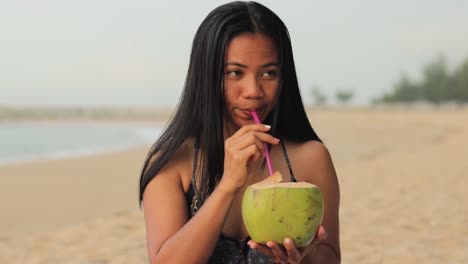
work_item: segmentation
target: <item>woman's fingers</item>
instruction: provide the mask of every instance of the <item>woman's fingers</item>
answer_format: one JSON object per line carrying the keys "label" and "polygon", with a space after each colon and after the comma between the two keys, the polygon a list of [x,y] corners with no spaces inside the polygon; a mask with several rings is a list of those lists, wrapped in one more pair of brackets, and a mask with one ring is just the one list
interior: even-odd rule
{"label": "woman's fingers", "polygon": [[250,133],[246,133],[241,136],[234,141],[240,150],[248,146],[253,144],[257,145],[258,149],[263,152],[264,150],[264,143],[273,144],[278,144],[279,140],[268,134],[263,132],[253,131],[248,132]]}
{"label": "woman's fingers", "polygon": [[270,248],[274,255],[276,260],[280,261],[280,263],[288,263],[288,257],[286,253],[280,245],[273,241],[268,241],[266,245]]}
{"label": "woman's fingers", "polygon": [[314,239],[305,249],[301,250],[296,247],[293,240],[290,238],[285,238],[284,243],[284,248],[275,242],[273,241],[269,241],[264,245],[258,243],[252,240],[249,241],[248,244],[251,248],[256,250],[265,255],[273,259],[279,263],[289,263],[293,264],[300,263],[304,257],[310,253],[320,242],[324,241],[327,237],[327,233],[323,226],[320,226]]}
{"label": "woman's fingers", "polygon": [[284,246],[286,250],[288,257],[289,264],[290,263],[299,263],[299,262],[301,259],[301,253],[297,248],[294,243],[294,241],[290,238],[286,238],[284,241]]}
{"label": "woman's fingers", "polygon": [[266,245],[260,244],[252,240],[249,241],[248,244],[251,248],[275,260],[276,263],[282,263],[295,264],[299,263],[302,259],[301,253],[296,247],[291,239],[286,238],[284,244],[284,248],[275,242],[273,241],[267,241]]}
{"label": "woman's fingers", "polygon": [[[251,158],[256,160],[260,157],[264,156],[266,143],[273,144],[278,144],[279,140],[268,134],[264,132],[256,130],[257,129],[266,128],[262,125],[249,125],[241,128],[242,132],[236,132],[233,136],[226,140],[225,144],[225,148],[228,154],[230,154],[234,157],[240,158],[242,157],[245,161]],[[250,147],[254,145],[256,148],[256,152],[252,153]],[[244,153],[249,153],[249,157],[245,157]]]}
{"label": "woman's fingers", "polygon": [[260,153],[263,153],[264,151],[264,146],[262,142],[258,136],[255,132],[251,132],[249,133],[244,135],[240,140],[241,141],[239,145],[239,146],[241,149],[243,148],[254,144],[257,148]]}
{"label": "woman's fingers", "polygon": [[274,259],[275,257],[271,249],[265,245],[260,244],[254,241],[250,240],[248,243],[249,246],[253,249],[263,254],[264,255],[268,256],[269,258]]}
{"label": "woman's fingers", "polygon": [[304,256],[309,254],[319,243],[325,240],[328,236],[328,235],[324,227],[322,226],[320,226],[317,232],[315,237],[311,243],[304,249],[303,254]]}
{"label": "woman's fingers", "polygon": [[[248,243],[248,244],[251,248],[263,254],[263,255],[267,256],[271,259],[275,260],[275,263],[288,263],[288,260],[285,254],[282,249],[275,243],[271,241],[269,241],[266,245],[260,244],[252,240],[251,239]],[[272,242],[271,246],[273,246],[273,248],[267,245],[267,244]],[[274,245],[278,246],[280,248],[275,248]],[[283,253],[278,252],[279,249]]]}
{"label": "woman's fingers", "polygon": [[245,126],[240,129],[230,137],[225,140],[224,145],[225,150],[223,179],[229,179],[222,181],[223,185],[227,186],[226,188],[237,190],[246,183],[247,167],[250,161],[256,161],[263,157],[265,152],[266,143],[276,144],[280,141],[268,134],[269,127],[261,124],[256,124],[254,125],[249,125]]}
{"label": "woman's fingers", "polygon": [[267,133],[270,129],[270,126],[265,125],[261,124],[252,124],[250,125],[246,125],[241,128],[232,136],[236,137],[240,138],[249,133],[254,132],[256,133],[254,133],[257,137],[259,139],[263,142],[272,144],[276,144],[280,141]]}
{"label": "woman's fingers", "polygon": [[255,144],[249,146],[243,150],[239,152],[239,159],[247,161],[251,158],[254,160],[256,160],[261,157],[261,153],[256,145]]}
{"label": "woman's fingers", "polygon": [[258,131],[266,132],[270,130],[271,127],[267,125],[261,124],[249,124],[251,125],[246,125],[241,127],[235,134],[240,135],[242,135],[248,132],[253,130]]}

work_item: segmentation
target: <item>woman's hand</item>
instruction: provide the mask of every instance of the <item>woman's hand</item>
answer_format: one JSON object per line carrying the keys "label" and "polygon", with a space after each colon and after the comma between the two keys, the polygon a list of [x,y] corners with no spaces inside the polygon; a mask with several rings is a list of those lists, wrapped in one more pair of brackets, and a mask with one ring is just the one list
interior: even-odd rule
{"label": "woman's hand", "polygon": [[286,263],[297,264],[301,262],[305,256],[312,252],[319,243],[327,238],[327,234],[323,226],[320,226],[314,239],[309,245],[302,249],[298,249],[291,238],[285,238],[283,247],[279,245],[273,241],[269,241],[264,245],[251,240],[247,243],[250,247],[269,257],[277,263]]}
{"label": "woman's hand", "polygon": [[235,134],[225,140],[224,173],[220,183],[220,186],[230,191],[236,191],[242,188],[247,182],[247,168],[250,161],[255,161],[264,156],[264,147],[263,143],[274,144],[278,144],[279,140],[268,134],[270,127],[262,124],[253,124],[244,126],[238,130]]}

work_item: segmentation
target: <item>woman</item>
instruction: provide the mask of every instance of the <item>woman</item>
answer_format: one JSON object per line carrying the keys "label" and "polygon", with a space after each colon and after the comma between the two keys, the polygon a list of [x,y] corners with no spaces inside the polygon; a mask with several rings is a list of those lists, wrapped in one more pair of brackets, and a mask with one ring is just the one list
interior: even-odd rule
{"label": "woman", "polygon": [[[146,225],[148,254],[151,263],[340,263],[338,210],[339,206],[339,189],[336,175],[329,153],[312,128],[305,113],[298,86],[290,40],[286,26],[272,11],[255,2],[234,2],[217,7],[207,16],[198,29],[194,39],[188,72],[181,100],[167,127],[148,154],[140,180],[140,201],[143,205]],[[270,175],[265,168],[263,143],[269,144],[272,162],[287,181],[305,181],[315,184],[321,189],[324,199],[324,218],[315,238],[307,248],[296,248],[290,239],[286,239],[283,245],[270,241],[263,245],[250,240],[242,221],[241,212],[241,198],[246,187],[263,179]],[[253,110],[257,111],[263,124],[255,124],[249,113]]]}

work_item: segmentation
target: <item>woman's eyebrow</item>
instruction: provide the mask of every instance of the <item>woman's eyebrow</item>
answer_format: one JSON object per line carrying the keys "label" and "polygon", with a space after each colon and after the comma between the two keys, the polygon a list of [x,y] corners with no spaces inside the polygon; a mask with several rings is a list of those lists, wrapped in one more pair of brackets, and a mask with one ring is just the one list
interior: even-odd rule
{"label": "woman's eyebrow", "polygon": [[279,63],[275,62],[271,62],[261,65],[261,68],[264,68],[272,66],[279,66]]}
{"label": "woman's eyebrow", "polygon": [[[241,67],[243,68],[247,68],[247,66],[241,63],[237,62],[228,62],[224,64],[226,65],[224,66],[231,66],[229,65]],[[271,66],[279,66],[279,63],[275,62],[269,62],[267,63],[266,63],[260,66],[262,68],[270,67]]]}
{"label": "woman's eyebrow", "polygon": [[227,62],[226,61],[225,66],[231,66],[229,65],[236,66],[244,68],[247,68],[247,66],[238,62]]}

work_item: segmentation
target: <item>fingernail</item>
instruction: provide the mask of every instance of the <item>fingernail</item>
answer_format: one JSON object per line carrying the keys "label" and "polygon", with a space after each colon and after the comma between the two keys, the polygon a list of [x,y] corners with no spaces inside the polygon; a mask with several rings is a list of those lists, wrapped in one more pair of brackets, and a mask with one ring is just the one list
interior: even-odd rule
{"label": "fingernail", "polygon": [[285,241],[286,244],[291,244],[292,242],[293,241],[289,238],[286,238]]}
{"label": "fingernail", "polygon": [[275,142],[276,140],[277,144],[280,140],[281,139],[275,138]]}
{"label": "fingernail", "polygon": [[269,125],[264,125],[268,130],[272,127]]}

